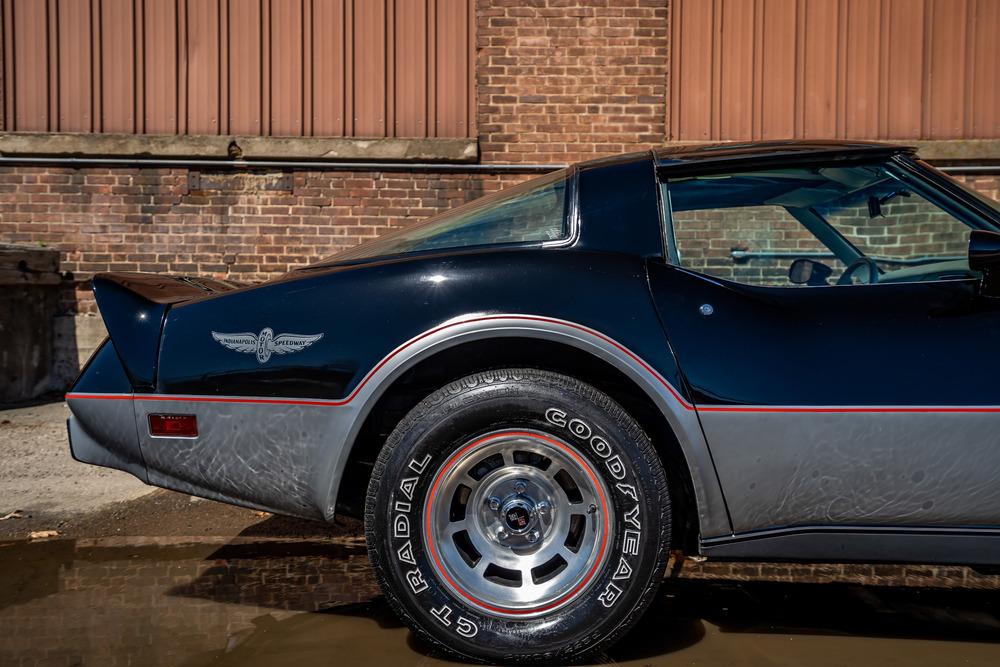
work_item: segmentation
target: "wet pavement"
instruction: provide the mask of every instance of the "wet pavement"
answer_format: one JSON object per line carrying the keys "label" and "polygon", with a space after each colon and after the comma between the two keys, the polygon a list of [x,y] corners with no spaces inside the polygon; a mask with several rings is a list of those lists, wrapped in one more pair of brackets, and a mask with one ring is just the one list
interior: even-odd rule
{"label": "wet pavement", "polygon": [[[327,665],[372,664],[427,665],[443,663],[396,621],[379,595],[369,571],[364,547],[360,539],[306,540],[247,538],[192,541],[188,538],[119,538],[0,543],[0,665]],[[995,590],[927,589],[829,584],[732,583],[669,579],[643,622],[599,662],[603,664],[668,665],[1000,665],[1000,594]]]}

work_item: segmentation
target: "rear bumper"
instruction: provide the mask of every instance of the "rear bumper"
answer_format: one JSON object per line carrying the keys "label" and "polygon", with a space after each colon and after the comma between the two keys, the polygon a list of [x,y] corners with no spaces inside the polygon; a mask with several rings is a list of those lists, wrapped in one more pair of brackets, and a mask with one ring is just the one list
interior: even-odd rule
{"label": "rear bumper", "polygon": [[[106,445],[90,434],[80,419],[74,414],[67,419],[67,426],[71,455],[79,462],[125,471],[148,484],[147,472],[140,453],[138,440],[134,435],[134,418],[130,414],[133,436],[131,442],[127,439],[116,439],[113,446]],[[104,403],[116,403],[119,410],[124,405],[132,412],[130,403],[123,401],[107,401]],[[95,406],[88,405],[87,409],[92,410]]]}
{"label": "rear bumper", "polygon": [[135,412],[132,402],[132,388],[113,346],[107,338],[90,359],[65,400],[72,414],[67,423],[71,454],[77,461],[125,471],[148,483],[146,466],[141,451],[135,420]]}
{"label": "rear bumper", "polygon": [[[151,485],[242,506],[312,519],[327,519],[333,516],[339,477],[333,472],[347,455],[346,434],[358,418],[355,409],[328,401],[242,397],[96,393],[66,395],[72,414],[68,424],[71,452],[76,461],[126,471]],[[150,414],[191,415],[197,417],[198,433],[195,437],[151,436],[148,425]]]}

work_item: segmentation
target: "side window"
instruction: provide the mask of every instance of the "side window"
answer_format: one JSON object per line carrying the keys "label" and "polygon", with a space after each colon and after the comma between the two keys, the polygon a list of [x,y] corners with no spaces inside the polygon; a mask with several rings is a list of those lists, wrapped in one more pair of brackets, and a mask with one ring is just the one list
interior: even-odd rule
{"label": "side window", "polygon": [[562,240],[569,236],[568,211],[568,174],[565,169],[552,174],[537,178],[482,198],[429,219],[387,234],[323,260],[321,264],[414,252],[482,246],[539,243]]}
{"label": "side window", "polygon": [[777,206],[742,206],[730,208],[708,208],[700,210],[676,212],[673,217],[674,236],[679,264],[686,268],[715,277],[751,285],[772,286],[790,286],[789,268],[794,259],[809,258],[829,264],[835,270],[831,280],[836,280],[844,267],[823,244],[784,208]]}
{"label": "side window", "polygon": [[670,258],[680,266],[714,277],[751,285],[779,287],[846,285],[938,280],[975,277],[968,267],[967,250],[971,227],[925,198],[895,174],[887,164],[846,167],[818,167],[760,171],[677,179],[662,183]]}

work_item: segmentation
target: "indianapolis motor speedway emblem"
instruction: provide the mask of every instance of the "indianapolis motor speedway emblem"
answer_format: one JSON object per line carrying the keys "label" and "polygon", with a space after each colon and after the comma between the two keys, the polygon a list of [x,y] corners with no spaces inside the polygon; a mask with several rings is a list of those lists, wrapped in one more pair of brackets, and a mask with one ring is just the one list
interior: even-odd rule
{"label": "indianapolis motor speedway emblem", "polygon": [[323,333],[307,335],[288,333],[275,336],[271,327],[264,327],[259,335],[251,332],[233,333],[225,333],[211,332],[213,339],[229,349],[244,353],[255,354],[258,362],[262,364],[267,363],[273,354],[283,355],[300,351],[311,345],[323,337]]}

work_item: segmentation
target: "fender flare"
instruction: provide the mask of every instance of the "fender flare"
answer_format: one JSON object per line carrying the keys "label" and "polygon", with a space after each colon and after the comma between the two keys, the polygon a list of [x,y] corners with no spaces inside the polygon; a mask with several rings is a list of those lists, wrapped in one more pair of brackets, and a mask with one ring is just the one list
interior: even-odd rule
{"label": "fender flare", "polygon": [[353,413],[348,419],[338,420],[342,432],[333,434],[335,442],[343,442],[343,447],[328,448],[317,462],[313,487],[319,496],[315,500],[328,521],[333,518],[339,484],[360,429],[377,401],[401,375],[418,363],[444,350],[468,342],[501,337],[529,337],[566,344],[591,354],[615,367],[645,392],[661,412],[676,436],[686,461],[696,498],[700,531],[703,536],[730,534],[731,528],[719,480],[694,406],[649,364],[614,339],[586,326],[560,319],[534,315],[499,314],[456,318],[412,338],[389,353],[366,375],[342,405]]}

